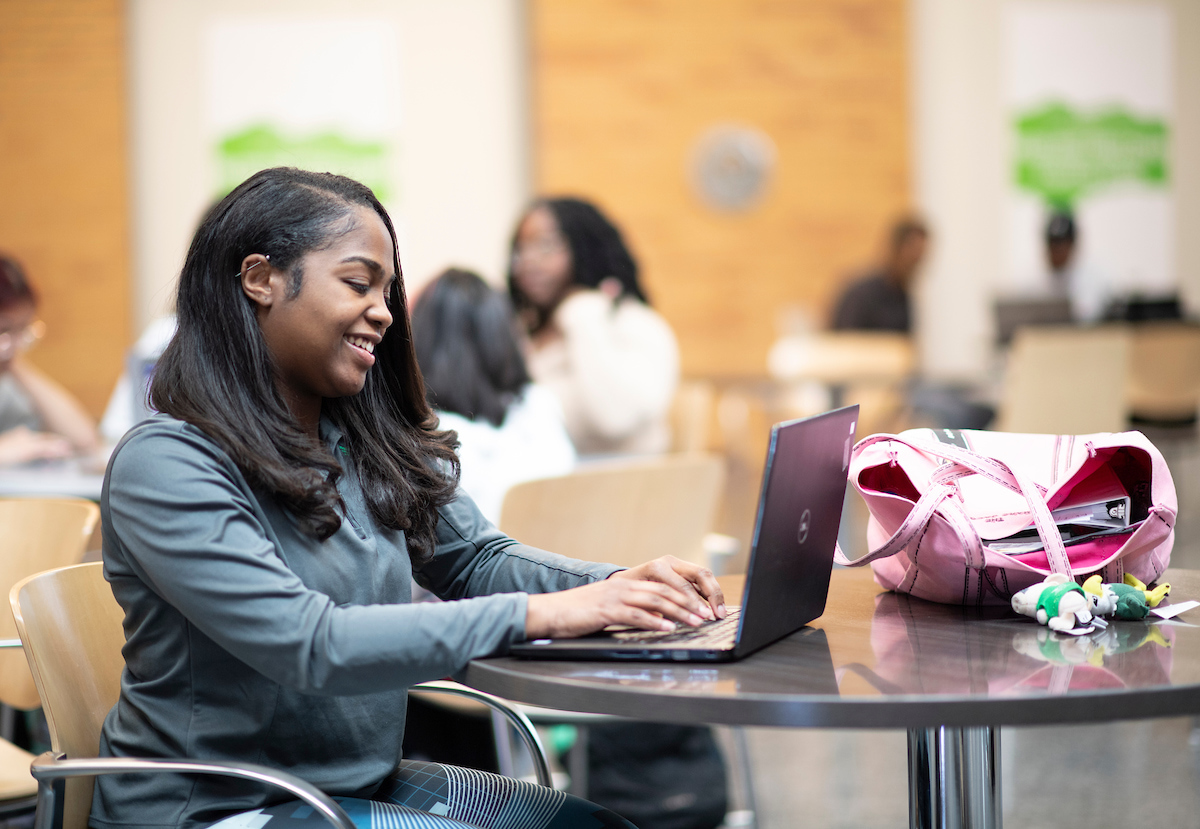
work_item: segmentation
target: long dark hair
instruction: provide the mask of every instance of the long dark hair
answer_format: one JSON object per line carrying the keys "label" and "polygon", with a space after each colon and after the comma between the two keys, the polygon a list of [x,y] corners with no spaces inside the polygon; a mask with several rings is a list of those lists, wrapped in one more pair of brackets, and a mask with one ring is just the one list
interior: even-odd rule
{"label": "long dark hair", "polygon": [[459,269],[447,269],[423,291],[414,303],[412,323],[416,354],[424,377],[428,402],[438,409],[459,414],[473,420],[482,417],[496,426],[502,425],[508,409],[530,380],[516,333],[516,321],[508,300],[489,286],[475,273]]}
{"label": "long dark hair", "polygon": [[[276,167],[254,174],[210,210],[194,236],[181,274],[177,300],[178,330],[157,364],[151,388],[152,406],[202,430],[228,453],[252,487],[273,497],[296,517],[303,532],[324,541],[339,528],[344,507],[335,485],[343,469],[327,448],[302,430],[276,388],[272,357],[261,334],[252,302],[243,292],[239,272],[246,255],[268,254],[272,267],[288,272],[292,298],[302,290],[304,256],[346,229],[356,206],[369,207],[383,220],[396,250],[396,233],[386,211],[368,188],[343,176]],[[437,432],[414,353],[402,281],[395,280],[388,298],[394,320],[375,350],[376,364],[368,371],[363,391],[351,397],[325,399],[322,411],[346,436],[350,461],[357,469],[368,508],[380,526],[403,530],[415,565],[432,555],[438,507],[453,499],[458,472],[453,433]],[[393,267],[401,274],[398,254]]]}
{"label": "long dark hair", "polygon": [[[546,208],[551,212],[571,252],[572,264],[571,283],[590,289],[596,289],[602,281],[611,277],[619,281],[622,288],[621,296],[629,296],[648,304],[648,299],[640,284],[638,266],[617,227],[592,203],[576,197],[542,198],[533,203],[524,215],[538,208]],[[535,319],[532,331],[540,329],[548,320],[548,313],[535,307],[521,292],[514,277],[512,264],[515,260],[517,237],[515,231],[510,246],[508,285],[513,304],[522,317]]]}
{"label": "long dark hair", "polygon": [[37,296],[29,282],[21,265],[15,259],[0,253],[0,311],[5,311],[22,306],[37,306]]}

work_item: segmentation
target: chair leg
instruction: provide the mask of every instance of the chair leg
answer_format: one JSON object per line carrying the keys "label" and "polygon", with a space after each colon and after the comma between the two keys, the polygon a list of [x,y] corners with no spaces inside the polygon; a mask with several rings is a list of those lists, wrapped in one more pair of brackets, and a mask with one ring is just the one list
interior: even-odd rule
{"label": "chair leg", "polygon": [[568,772],[570,779],[569,793],[587,800],[588,782],[588,752],[589,732],[588,725],[578,724],[576,728],[576,738],[568,752]]}
{"label": "chair leg", "polygon": [[59,779],[50,780],[38,780],[37,801],[33,829],[62,829],[64,819],[65,779]]}
{"label": "chair leg", "polygon": [[11,742],[15,733],[16,718],[17,714],[15,709],[5,704],[0,703],[0,738]]}

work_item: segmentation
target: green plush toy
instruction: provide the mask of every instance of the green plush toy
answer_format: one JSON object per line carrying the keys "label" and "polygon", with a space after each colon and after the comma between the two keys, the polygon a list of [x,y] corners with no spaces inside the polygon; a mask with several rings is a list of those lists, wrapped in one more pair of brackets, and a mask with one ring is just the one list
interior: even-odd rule
{"label": "green plush toy", "polygon": [[1063,574],[1051,574],[1043,581],[1015,593],[1012,598],[1012,607],[1016,612],[1035,618],[1039,623],[1057,631],[1078,634],[1091,632],[1094,628],[1089,598],[1080,586]]}
{"label": "green plush toy", "polygon": [[1120,620],[1142,620],[1149,614],[1150,608],[1157,606],[1169,591],[1171,585],[1164,583],[1152,590],[1132,576],[1126,575],[1124,584],[1102,583],[1102,577],[1098,574],[1090,577],[1083,583],[1083,589],[1090,599],[1093,616],[1106,617],[1112,616]]}

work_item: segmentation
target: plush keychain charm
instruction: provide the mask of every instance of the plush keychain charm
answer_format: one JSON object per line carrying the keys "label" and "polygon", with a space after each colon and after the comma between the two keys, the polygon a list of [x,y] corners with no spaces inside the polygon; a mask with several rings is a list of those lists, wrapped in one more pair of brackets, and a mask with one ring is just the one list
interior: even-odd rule
{"label": "plush keychain charm", "polygon": [[1103,583],[1101,575],[1097,574],[1090,577],[1084,582],[1083,587],[1091,602],[1093,615],[1101,617],[1114,617],[1121,620],[1141,620],[1149,614],[1149,606],[1144,592],[1126,584]]}
{"label": "plush keychain charm", "polygon": [[1126,573],[1123,578],[1123,583],[1128,586],[1132,587],[1143,593],[1150,608],[1156,608],[1168,594],[1170,590],[1170,584],[1165,582],[1161,583],[1155,588],[1151,590],[1143,583],[1138,579],[1130,574]]}
{"label": "plush keychain charm", "polygon": [[1012,606],[1016,612],[1035,618],[1040,624],[1048,626],[1052,630],[1077,634],[1087,633],[1095,629],[1089,597],[1078,584],[1061,574],[1052,574],[1043,581],[1022,590],[1013,595]]}
{"label": "plush keychain charm", "polygon": [[1147,590],[1146,585],[1127,573],[1122,584],[1103,583],[1100,575],[1096,574],[1084,581],[1083,587],[1091,602],[1093,615],[1100,617],[1112,616],[1120,620],[1142,620],[1149,614],[1150,608],[1156,607],[1169,592],[1170,584],[1164,583],[1152,590]]}

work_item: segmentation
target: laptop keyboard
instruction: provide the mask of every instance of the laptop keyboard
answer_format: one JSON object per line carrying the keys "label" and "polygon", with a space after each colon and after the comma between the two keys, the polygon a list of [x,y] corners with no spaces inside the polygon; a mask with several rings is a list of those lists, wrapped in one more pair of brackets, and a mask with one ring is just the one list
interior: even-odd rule
{"label": "laptop keyboard", "polygon": [[654,644],[666,644],[683,643],[709,649],[728,649],[734,645],[740,611],[740,607],[727,608],[727,615],[724,619],[704,622],[695,628],[681,625],[674,631],[658,631],[626,630],[613,632],[611,636],[623,642]]}

